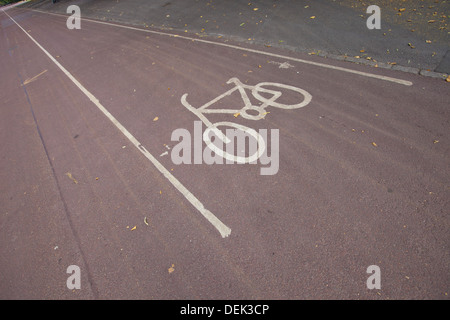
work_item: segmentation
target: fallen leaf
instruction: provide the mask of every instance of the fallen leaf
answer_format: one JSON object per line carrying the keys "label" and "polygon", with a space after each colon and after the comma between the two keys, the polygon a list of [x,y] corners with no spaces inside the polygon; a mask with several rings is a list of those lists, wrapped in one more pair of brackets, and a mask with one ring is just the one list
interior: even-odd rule
{"label": "fallen leaf", "polygon": [[311,16],[310,19],[315,19],[315,16]]}
{"label": "fallen leaf", "polygon": [[153,120],[154,121],[156,121],[160,118],[157,117],[156,116]]}
{"label": "fallen leaf", "polygon": [[74,178],[73,177],[71,173],[69,172],[66,173],[66,175],[76,184],[79,182]]}
{"label": "fallen leaf", "polygon": [[168,268],[168,270],[169,274],[173,272],[174,272],[175,268],[174,270],[174,264],[172,264],[172,266]]}
{"label": "fallen leaf", "polygon": [[240,114],[239,111],[238,113],[233,114],[233,115],[236,119]]}
{"label": "fallen leaf", "polygon": [[439,142],[439,140],[434,140],[433,143],[435,144]]}
{"label": "fallen leaf", "polygon": [[436,20],[429,20],[428,23],[432,23],[436,22]]}
{"label": "fallen leaf", "polygon": [[372,145],[376,147],[377,147],[377,144],[374,142],[372,142]]}
{"label": "fallen leaf", "polygon": [[133,231],[136,230],[137,227],[135,226],[129,231]]}
{"label": "fallen leaf", "polygon": [[407,9],[403,8],[401,8],[397,11],[402,12],[406,10]]}
{"label": "fallen leaf", "polygon": [[426,40],[426,43],[431,43],[431,40]]}
{"label": "fallen leaf", "polygon": [[446,78],[446,82],[450,82],[450,75]]}

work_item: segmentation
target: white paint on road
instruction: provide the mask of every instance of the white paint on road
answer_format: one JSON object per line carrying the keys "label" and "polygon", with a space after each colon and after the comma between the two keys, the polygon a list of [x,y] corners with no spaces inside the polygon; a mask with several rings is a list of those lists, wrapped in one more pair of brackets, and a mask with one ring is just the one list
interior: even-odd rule
{"label": "white paint on road", "polygon": [[103,106],[95,96],[91,93],[66,69],[44,48],[24,29],[8,14],[3,10],[4,13],[29,37],[50,59],[90,100],[129,140],[172,184],[220,233],[223,238],[229,236],[232,230],[219,220],[211,211],[207,210],[201,202],[182,184],[149,152],[141,144],[114,116]]}
{"label": "white paint on road", "polygon": [[[106,22],[94,20],[86,18],[81,18],[84,20],[95,23],[100,24],[143,32],[178,38],[196,42],[204,43],[213,45],[226,47],[267,56],[273,57],[284,60],[288,60],[320,67],[345,72],[355,74],[361,76],[392,82],[403,85],[410,86],[414,83],[409,81],[376,74],[369,73],[323,63],[316,62],[282,55],[238,46],[229,44],[184,36],[162,32],[160,31],[149,30]],[[62,17],[67,17],[60,14],[46,12],[41,10],[27,9],[28,10],[34,11],[46,14],[54,15]]]}

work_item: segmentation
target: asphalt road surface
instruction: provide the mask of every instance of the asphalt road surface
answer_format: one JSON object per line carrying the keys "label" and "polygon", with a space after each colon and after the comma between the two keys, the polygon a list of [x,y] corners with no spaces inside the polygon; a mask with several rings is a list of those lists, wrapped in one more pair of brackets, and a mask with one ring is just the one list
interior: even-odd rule
{"label": "asphalt road surface", "polygon": [[[356,299],[448,299],[449,283],[449,105],[450,97],[449,84],[443,80],[316,57],[277,48],[238,43],[223,39],[212,41],[175,32],[167,33],[82,19],[80,30],[68,30],[65,16],[15,8],[0,13],[1,30],[0,53],[1,86],[0,131],[0,298],[5,299]],[[211,101],[210,109],[242,111],[202,114],[212,123],[236,123],[280,138],[266,142],[277,174],[261,175],[261,168],[270,167],[258,160],[256,164],[174,164],[172,151],[180,145],[170,137],[178,129],[186,129],[192,137],[192,160],[199,117],[184,106],[183,98],[196,109]],[[80,267],[81,289],[67,289],[68,266]],[[381,289],[367,289],[368,266],[380,267]],[[242,82],[241,89],[223,95],[233,87],[232,77]],[[241,92],[247,92],[252,110],[247,110]],[[286,109],[279,106],[303,104],[302,108]],[[257,108],[264,102],[269,102],[263,110]]]}

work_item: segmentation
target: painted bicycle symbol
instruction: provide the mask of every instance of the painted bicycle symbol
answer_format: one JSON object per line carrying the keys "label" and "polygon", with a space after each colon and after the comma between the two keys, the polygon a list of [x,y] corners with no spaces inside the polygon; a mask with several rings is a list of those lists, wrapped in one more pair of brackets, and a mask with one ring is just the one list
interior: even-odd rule
{"label": "painted bicycle symbol", "polygon": [[[186,92],[181,98],[181,102],[187,109],[193,113],[205,124],[207,128],[204,132],[203,139],[208,147],[217,154],[226,159],[240,163],[249,163],[258,159],[264,153],[266,146],[265,141],[261,135],[253,129],[237,123],[224,121],[213,123],[208,120],[205,114],[234,114],[238,113],[244,118],[250,120],[258,120],[263,119],[267,113],[265,108],[272,107],[283,109],[295,109],[303,107],[309,104],[312,98],[311,94],[304,90],[293,86],[271,82],[262,82],[253,86],[244,84],[237,78],[234,77],[227,81],[227,84],[234,84],[234,87],[198,108],[193,107],[186,99],[188,95]],[[228,144],[231,140],[217,127],[230,127],[240,130],[254,138],[257,142],[257,150],[251,155],[247,157],[239,156],[226,152],[214,144],[210,138],[210,132],[213,131],[216,137]],[[221,109],[209,108],[213,104],[226,97],[238,90],[245,105],[240,109]],[[285,104],[277,102],[283,92],[272,89],[266,87],[273,87],[286,90],[290,90],[299,93],[303,96],[303,100],[295,104]],[[253,97],[262,104],[256,105],[252,104],[246,90],[250,91]]]}

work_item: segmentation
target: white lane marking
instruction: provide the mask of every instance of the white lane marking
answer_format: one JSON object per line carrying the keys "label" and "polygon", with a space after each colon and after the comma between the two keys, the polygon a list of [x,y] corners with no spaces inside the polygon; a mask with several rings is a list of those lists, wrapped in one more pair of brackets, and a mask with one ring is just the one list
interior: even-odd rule
{"label": "white lane marking", "polygon": [[[190,37],[167,33],[158,31],[141,29],[139,28],[94,20],[86,18],[81,18],[84,20],[95,23],[144,32],[183,39],[191,41],[198,42],[220,46],[231,48],[238,50],[274,57],[281,59],[285,59],[306,64],[312,65],[329,69],[341,71],[358,75],[396,83],[408,86],[411,86],[413,83],[409,81],[375,74],[355,70],[312,61],[291,57],[263,51],[241,47],[234,45],[211,41],[202,39],[198,39]],[[68,17],[61,14],[51,13],[39,10],[31,9],[24,9],[62,17]]]}
{"label": "white lane marking", "polygon": [[293,68],[294,66],[289,64],[288,62],[284,62],[282,63],[273,61],[269,61],[269,63],[280,65],[279,66],[280,69],[284,69]]}
{"label": "white lane marking", "polygon": [[201,202],[183,185],[149,152],[141,144],[98,100],[95,96],[88,91],[79,81],[75,79],[69,71],[68,71],[47,51],[10,16],[3,10],[2,10],[51,60],[59,68],[97,107],[129,140],[172,184],[219,232],[223,238],[229,236],[232,230],[219,220],[211,211],[207,210]]}

